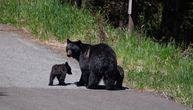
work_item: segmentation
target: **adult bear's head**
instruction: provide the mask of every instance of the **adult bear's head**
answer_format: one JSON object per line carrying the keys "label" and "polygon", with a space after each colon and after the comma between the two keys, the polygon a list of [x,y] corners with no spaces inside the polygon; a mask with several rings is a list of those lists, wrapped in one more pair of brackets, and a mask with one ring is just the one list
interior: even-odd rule
{"label": "adult bear's head", "polygon": [[78,41],[70,41],[68,38],[67,40],[67,44],[66,48],[67,56],[70,57],[74,58],[78,60],[79,60],[79,57],[81,53],[82,49],[81,48],[81,44],[82,44],[80,40]]}

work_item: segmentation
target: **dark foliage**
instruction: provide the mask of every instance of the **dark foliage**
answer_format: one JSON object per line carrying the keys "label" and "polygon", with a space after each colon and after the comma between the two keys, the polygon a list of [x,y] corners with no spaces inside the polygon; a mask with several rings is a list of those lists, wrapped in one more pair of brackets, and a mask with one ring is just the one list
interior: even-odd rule
{"label": "dark foliage", "polygon": [[108,19],[109,22],[110,20],[111,25],[112,23],[114,27],[121,27],[119,26],[123,27],[126,26],[126,25],[128,21],[128,16],[127,12],[128,2],[127,0],[86,0],[85,4],[86,8],[88,8],[95,12],[101,11],[99,12],[103,14],[104,14],[106,19]]}
{"label": "dark foliage", "polygon": [[[141,32],[158,39],[162,41],[174,39],[179,42],[184,42],[188,43],[193,42],[193,9],[193,1],[189,0],[183,0],[185,1],[179,0],[133,0],[132,14],[133,22],[134,20],[135,30]],[[82,2],[79,2],[80,7],[82,5],[86,8],[90,9],[93,13],[99,12],[104,15],[107,20],[115,27],[126,27],[128,22],[128,13],[127,15],[128,7],[128,1],[130,0],[66,0],[70,2],[73,1],[77,3],[77,1],[81,1]]]}
{"label": "dark foliage", "polygon": [[166,37],[167,38],[173,37],[176,41],[180,42],[183,41],[186,43],[188,43],[193,42],[193,37],[192,39],[193,33],[193,1],[185,0],[184,1],[178,0],[170,0],[168,1],[166,0],[164,1],[163,14],[161,28],[161,35]]}

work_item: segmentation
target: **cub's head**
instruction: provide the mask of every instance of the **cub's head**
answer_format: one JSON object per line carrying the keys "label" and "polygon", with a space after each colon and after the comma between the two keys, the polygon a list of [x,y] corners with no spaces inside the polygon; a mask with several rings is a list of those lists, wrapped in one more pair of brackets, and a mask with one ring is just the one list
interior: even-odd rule
{"label": "cub's head", "polygon": [[71,69],[71,68],[67,62],[64,64],[64,65],[66,69],[67,74],[71,75],[72,74]]}
{"label": "cub's head", "polygon": [[67,43],[66,50],[67,56],[70,57],[74,58],[78,60],[81,52],[81,44],[82,44],[80,40],[78,41],[71,41],[68,39],[67,38]]}

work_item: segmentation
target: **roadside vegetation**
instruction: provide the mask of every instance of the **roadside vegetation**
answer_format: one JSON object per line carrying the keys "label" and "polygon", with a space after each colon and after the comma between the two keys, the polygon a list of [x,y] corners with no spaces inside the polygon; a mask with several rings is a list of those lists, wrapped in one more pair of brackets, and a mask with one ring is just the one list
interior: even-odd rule
{"label": "roadside vegetation", "polygon": [[[140,90],[149,90],[158,92],[163,93],[167,96],[173,98],[177,101],[190,106],[193,107],[193,58],[192,54],[193,52],[192,48],[189,48],[184,51],[180,48],[176,46],[174,42],[166,43],[162,44],[155,42],[149,38],[144,35],[135,33],[128,35],[126,30],[115,29],[103,20],[104,31],[106,34],[108,44],[112,46],[115,50],[117,54],[119,64],[123,66],[125,70],[126,77],[125,82],[130,86],[128,87],[136,88]],[[0,23],[5,24],[10,24],[20,28],[28,30],[32,35],[41,40],[47,40],[54,39],[60,41],[62,44],[67,38],[74,39],[78,39],[88,43],[99,43],[100,41],[99,20],[102,19],[100,15],[94,15],[98,17],[96,17],[87,10],[81,9],[81,10],[71,6],[67,5],[63,5],[59,4],[57,0],[1,0],[0,3]]]}

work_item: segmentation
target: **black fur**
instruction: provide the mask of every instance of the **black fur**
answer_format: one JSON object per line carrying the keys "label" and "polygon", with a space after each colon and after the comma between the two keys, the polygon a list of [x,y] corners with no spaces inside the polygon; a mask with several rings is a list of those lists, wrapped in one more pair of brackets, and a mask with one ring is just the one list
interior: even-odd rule
{"label": "black fur", "polygon": [[90,45],[88,44],[83,43],[80,41],[70,41],[68,38],[67,41],[67,45],[66,49],[67,55],[68,57],[72,57],[76,59],[79,63],[80,67],[82,73],[79,82],[77,82],[77,86],[85,86],[90,89],[96,89],[101,79],[103,78],[105,85],[106,89],[110,90],[114,89],[115,86],[119,86],[118,87],[122,86],[122,81],[120,73],[117,69],[117,62],[116,55],[112,48],[109,46],[105,44]]}
{"label": "black fur", "polygon": [[54,82],[55,76],[58,80],[59,84],[57,85],[65,85],[65,82],[64,82],[66,75],[67,74],[71,75],[72,74],[71,69],[71,68],[67,62],[64,64],[56,64],[52,66],[52,71],[51,69],[49,83],[48,85],[52,86],[53,84],[53,80]]}
{"label": "black fur", "polygon": [[122,88],[122,85],[124,77],[124,71],[122,67],[118,65],[117,66],[117,70],[119,74],[118,75],[116,81],[116,87],[118,88]]}

